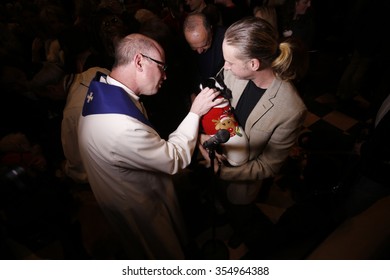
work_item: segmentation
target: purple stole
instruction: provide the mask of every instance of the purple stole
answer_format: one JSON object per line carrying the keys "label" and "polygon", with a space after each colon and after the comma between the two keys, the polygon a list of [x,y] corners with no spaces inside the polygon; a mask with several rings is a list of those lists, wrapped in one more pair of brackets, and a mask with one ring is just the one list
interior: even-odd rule
{"label": "purple stole", "polygon": [[145,116],[138,108],[134,103],[126,91],[120,87],[103,83],[99,81],[100,75],[98,74],[94,80],[90,83],[89,88],[84,104],[82,112],[82,116],[86,116],[96,114],[121,114],[130,116],[135,118],[147,125],[153,127],[149,120]]}

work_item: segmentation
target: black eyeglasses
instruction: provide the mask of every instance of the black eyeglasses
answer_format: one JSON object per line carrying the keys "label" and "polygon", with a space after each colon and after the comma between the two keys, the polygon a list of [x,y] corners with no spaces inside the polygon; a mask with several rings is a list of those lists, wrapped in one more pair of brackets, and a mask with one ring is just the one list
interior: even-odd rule
{"label": "black eyeglasses", "polygon": [[142,56],[148,59],[149,59],[159,65],[161,69],[165,72],[168,66],[164,63],[155,59],[152,58],[148,56],[141,53],[140,53]]}

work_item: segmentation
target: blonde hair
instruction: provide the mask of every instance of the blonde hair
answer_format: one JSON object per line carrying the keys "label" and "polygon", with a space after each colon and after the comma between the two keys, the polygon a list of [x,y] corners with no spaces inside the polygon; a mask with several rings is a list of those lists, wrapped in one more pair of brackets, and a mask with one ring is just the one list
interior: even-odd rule
{"label": "blonde hair", "polygon": [[279,78],[283,80],[292,80],[300,77],[305,72],[307,63],[305,54],[307,53],[299,43],[293,40],[289,40],[279,43],[278,37],[272,25],[268,21],[253,16],[244,18],[232,24],[226,31],[224,40],[226,44],[237,48],[240,54],[237,58],[244,60],[255,58],[261,61],[261,70],[270,67]]}

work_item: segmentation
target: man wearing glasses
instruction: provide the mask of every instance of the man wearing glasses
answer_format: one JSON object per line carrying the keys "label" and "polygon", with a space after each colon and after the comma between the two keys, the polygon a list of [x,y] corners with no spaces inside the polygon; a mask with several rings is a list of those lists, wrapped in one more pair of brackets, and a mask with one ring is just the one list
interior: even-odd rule
{"label": "man wearing glasses", "polygon": [[150,123],[139,99],[141,95],[155,95],[166,78],[165,54],[161,46],[155,40],[140,34],[132,34],[125,37],[117,44],[115,62],[109,75],[99,75],[90,84],[79,125],[79,142],[81,154],[93,193],[102,210],[114,228],[119,233],[126,259],[182,259],[189,258],[184,253],[187,240],[171,176],[189,165],[196,144],[200,117],[221,102],[213,99],[220,93],[206,87],[193,102],[190,111],[175,131],[169,135],[168,140],[162,139]]}

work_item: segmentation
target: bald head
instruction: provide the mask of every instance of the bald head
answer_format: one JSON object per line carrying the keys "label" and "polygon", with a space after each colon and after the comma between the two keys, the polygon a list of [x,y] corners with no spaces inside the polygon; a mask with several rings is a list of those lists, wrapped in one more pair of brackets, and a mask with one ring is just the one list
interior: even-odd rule
{"label": "bald head", "polygon": [[195,14],[191,14],[187,16],[183,24],[183,29],[185,38],[192,50],[196,51],[200,54],[206,51],[210,48],[212,39],[212,29],[210,25],[207,20],[205,15],[201,13],[197,13]]}
{"label": "bald head", "polygon": [[138,53],[149,53],[150,51],[157,52],[162,57],[164,57],[164,49],[160,46],[158,42],[151,38],[141,34],[134,33],[129,35],[128,35],[120,40],[116,45],[115,58],[115,62],[113,66],[114,68],[118,66],[124,65],[130,63],[134,57]]}

